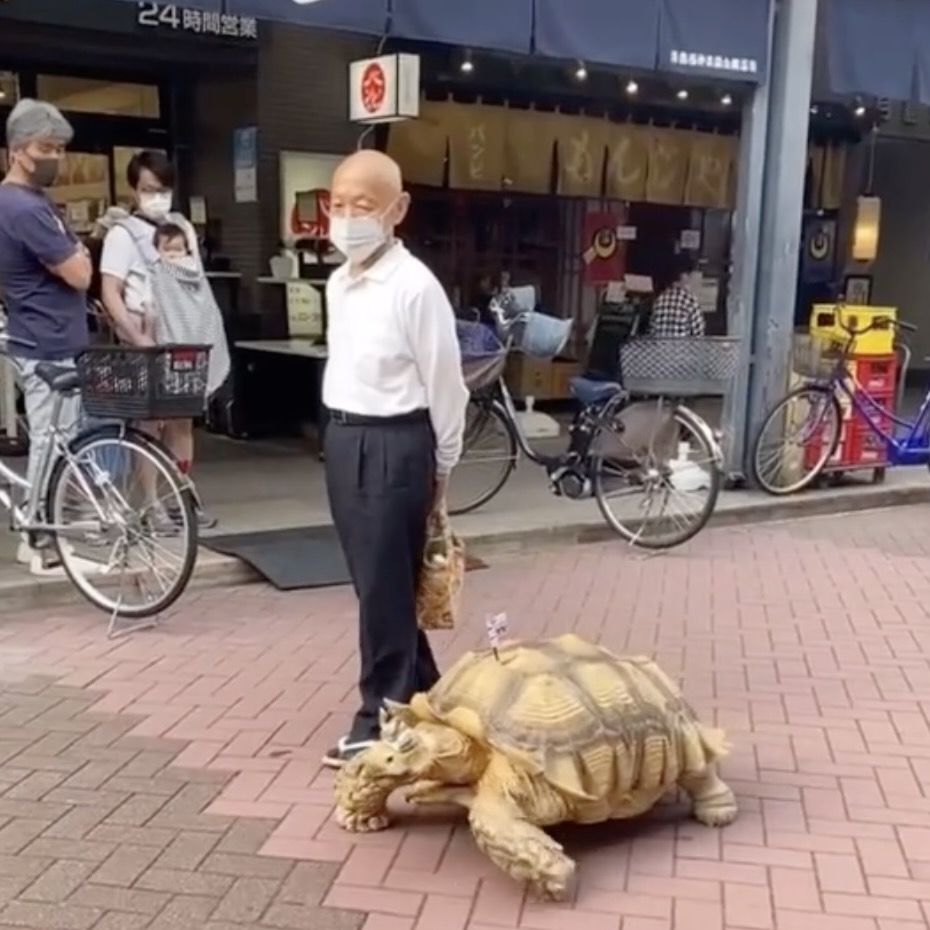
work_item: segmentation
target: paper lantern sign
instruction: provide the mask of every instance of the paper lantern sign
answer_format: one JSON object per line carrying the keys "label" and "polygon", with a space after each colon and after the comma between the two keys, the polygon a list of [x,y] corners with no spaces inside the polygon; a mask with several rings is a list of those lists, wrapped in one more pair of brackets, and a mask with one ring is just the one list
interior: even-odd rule
{"label": "paper lantern sign", "polygon": [[349,67],[349,80],[350,94],[349,117],[352,122],[368,124],[389,123],[417,117],[419,113],[420,83],[420,56],[409,54],[393,54],[352,62]]}

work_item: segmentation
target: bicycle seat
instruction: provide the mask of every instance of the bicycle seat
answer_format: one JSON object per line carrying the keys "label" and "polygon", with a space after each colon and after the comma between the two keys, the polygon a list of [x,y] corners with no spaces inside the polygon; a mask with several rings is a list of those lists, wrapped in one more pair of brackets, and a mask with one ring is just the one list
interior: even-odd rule
{"label": "bicycle seat", "polygon": [[570,379],[570,392],[583,406],[590,406],[605,403],[623,391],[622,385],[614,381],[600,381],[583,377],[575,377]]}
{"label": "bicycle seat", "polygon": [[35,368],[36,373],[49,387],[53,392],[66,393],[77,390],[79,386],[79,377],[76,368],[48,362],[40,362]]}

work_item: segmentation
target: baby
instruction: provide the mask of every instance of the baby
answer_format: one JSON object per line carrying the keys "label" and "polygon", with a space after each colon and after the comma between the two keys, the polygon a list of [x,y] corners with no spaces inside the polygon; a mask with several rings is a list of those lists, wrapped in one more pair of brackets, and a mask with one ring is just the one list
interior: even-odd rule
{"label": "baby", "polygon": [[[131,280],[127,281],[125,298],[127,309],[141,316],[143,332],[149,336],[154,336],[157,311],[154,301],[149,274],[135,276],[130,272]],[[191,254],[186,234],[182,227],[173,223],[164,223],[156,228],[153,239],[160,261],[183,265],[191,258]]]}
{"label": "baby", "polygon": [[157,227],[154,238],[154,244],[162,260],[177,263],[184,263],[192,256],[185,231],[180,225],[172,223],[165,223]]}

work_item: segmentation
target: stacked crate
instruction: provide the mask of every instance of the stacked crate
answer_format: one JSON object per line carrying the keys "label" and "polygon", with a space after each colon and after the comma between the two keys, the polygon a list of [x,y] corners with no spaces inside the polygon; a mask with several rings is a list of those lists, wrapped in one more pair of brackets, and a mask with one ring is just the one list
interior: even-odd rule
{"label": "stacked crate", "polygon": [[[875,401],[876,406],[863,402],[873,420],[888,435],[894,435],[894,422],[892,417],[895,412],[898,360],[894,350],[894,328],[876,329],[857,339],[847,365],[852,380]],[[832,471],[867,469],[883,470],[889,463],[887,445],[846,397],[840,397],[842,415],[840,439],[834,454],[827,462],[826,469]],[[810,329],[812,337],[835,342],[845,338],[838,324],[836,307],[814,307]],[[840,311],[849,325],[859,328],[877,317],[897,318],[895,308],[845,307]],[[806,464],[814,465],[822,453],[822,437],[814,436],[805,451]]]}

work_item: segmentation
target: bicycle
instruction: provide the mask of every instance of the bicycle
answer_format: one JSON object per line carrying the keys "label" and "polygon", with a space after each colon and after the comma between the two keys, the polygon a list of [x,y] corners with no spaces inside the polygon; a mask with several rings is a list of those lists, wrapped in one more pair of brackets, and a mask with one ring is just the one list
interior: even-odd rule
{"label": "bicycle", "polygon": [[[618,382],[573,378],[571,392],[579,404],[571,425],[567,450],[553,456],[535,450],[520,426],[520,419],[503,375],[509,351],[521,348],[521,328],[524,334],[542,314],[523,312],[508,317],[501,309],[493,307],[497,336],[480,323],[458,321],[460,338],[480,349],[470,355],[463,347],[463,367],[472,395],[467,408],[462,457],[451,475],[449,494],[450,514],[461,515],[474,511],[496,497],[515,470],[521,455],[546,471],[553,494],[577,500],[593,496],[606,523],[630,544],[649,549],[666,549],[687,542],[706,525],[715,508],[722,483],[722,452],[710,427],[689,408],[662,396],[653,402],[631,403],[629,394]],[[462,492],[477,466],[491,464],[491,478],[474,493]],[[668,513],[670,505],[690,503],[690,496],[705,495],[693,517]],[[618,512],[611,502],[635,500],[629,512]],[[561,348],[551,344],[547,354],[553,358]]]}
{"label": "bicycle", "polygon": [[[757,484],[770,495],[783,496],[799,492],[817,481],[837,451],[842,429],[844,402],[862,417],[872,435],[886,448],[890,465],[930,464],[930,390],[914,421],[906,420],[892,413],[870,394],[849,371],[849,359],[857,338],[874,330],[891,328],[912,334],[917,328],[911,324],[884,316],[877,317],[865,327],[856,328],[845,323],[841,308],[837,308],[837,319],[847,338],[842,346],[834,344],[825,348],[813,340],[808,343],[809,355],[800,360],[807,382],[788,392],[768,414],[758,432],[752,455],[752,473]],[[893,435],[899,426],[903,431],[900,436]],[[774,436],[767,441],[771,428]]]}
{"label": "bicycle", "polygon": [[[35,372],[54,393],[49,440],[40,455],[34,484],[0,460],[0,503],[10,514],[10,528],[37,549],[55,548],[67,578],[90,603],[109,614],[108,637],[154,625],[151,621],[175,603],[187,587],[195,566],[198,538],[195,489],[164,445],[129,423],[138,417],[126,413],[143,380],[147,382],[146,420],[158,413],[180,415],[180,407],[190,408],[205,391],[205,363],[210,351],[202,347],[163,346],[152,349],[94,348],[78,357],[76,367],[46,362],[37,364]],[[70,440],[60,427],[63,399],[81,392],[86,415],[110,417],[111,422],[83,428]],[[0,350],[10,358],[10,349],[32,345],[0,332]],[[162,388],[173,375],[175,395],[152,402],[151,387]],[[118,626],[120,618],[136,622]]]}

